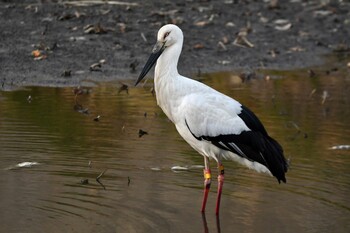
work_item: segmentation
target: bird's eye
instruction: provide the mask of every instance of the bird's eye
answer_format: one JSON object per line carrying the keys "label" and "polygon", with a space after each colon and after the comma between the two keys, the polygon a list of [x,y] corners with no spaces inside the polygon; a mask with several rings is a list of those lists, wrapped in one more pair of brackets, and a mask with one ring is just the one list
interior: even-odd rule
{"label": "bird's eye", "polygon": [[170,33],[171,32],[166,32],[164,35],[163,39],[165,40],[166,38]]}

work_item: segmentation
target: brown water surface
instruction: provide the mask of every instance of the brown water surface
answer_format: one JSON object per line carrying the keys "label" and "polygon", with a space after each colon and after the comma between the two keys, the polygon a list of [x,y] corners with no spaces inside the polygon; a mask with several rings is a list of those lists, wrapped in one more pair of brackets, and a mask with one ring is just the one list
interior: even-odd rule
{"label": "brown water surface", "polygon": [[[350,150],[328,149],[333,146],[350,144],[350,77],[347,70],[332,71],[328,74],[320,67],[316,77],[310,77],[306,71],[264,71],[271,79],[260,78],[238,83],[234,73],[223,73],[206,75],[200,80],[235,98],[253,110],[260,118],[272,136],[283,145],[286,156],[291,159],[291,166],[287,176],[287,184],[278,184],[275,178],[255,172],[230,161],[224,163],[226,172],[220,219],[214,215],[217,183],[214,179],[205,217],[200,214],[203,182],[202,171],[203,158],[185,143],[159,108],[147,85],[143,88],[131,88],[128,95],[124,92],[118,93],[119,83],[101,83],[89,88],[90,92],[79,96],[76,105],[71,88],[30,87],[20,90],[0,93],[0,232],[316,232],[350,232]],[[173,166],[187,167],[186,171],[172,171]],[[96,177],[106,169],[100,180],[102,185],[96,182]],[[148,135],[139,136],[139,129],[147,131]],[[101,116],[98,122],[93,120],[97,115]],[[89,114],[81,113],[87,107]],[[31,101],[26,100],[30,94]]]}

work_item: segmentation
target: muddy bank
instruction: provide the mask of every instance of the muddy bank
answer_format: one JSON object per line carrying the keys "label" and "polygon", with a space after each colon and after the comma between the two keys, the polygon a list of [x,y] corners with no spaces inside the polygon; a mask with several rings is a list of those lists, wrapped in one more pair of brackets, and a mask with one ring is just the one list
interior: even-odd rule
{"label": "muddy bank", "polygon": [[237,1],[233,0],[217,1],[188,1],[183,2],[169,1],[136,1],[120,4],[113,0],[103,4],[94,4],[80,5],[83,1],[51,1],[0,1],[0,43],[0,89],[7,89],[14,86],[36,85],[53,86],[76,86],[87,80],[95,82],[122,79],[134,80],[142,68],[155,42],[157,30],[165,23],[175,23],[181,27],[185,36],[185,42],[179,66],[180,72],[185,75],[194,75],[200,72],[227,71],[231,70],[267,68],[272,69],[287,69],[322,64],[324,55],[335,52],[349,54],[350,38],[350,1],[331,1],[323,5],[318,1],[303,1],[299,0],[279,1],[275,4],[261,1]]}

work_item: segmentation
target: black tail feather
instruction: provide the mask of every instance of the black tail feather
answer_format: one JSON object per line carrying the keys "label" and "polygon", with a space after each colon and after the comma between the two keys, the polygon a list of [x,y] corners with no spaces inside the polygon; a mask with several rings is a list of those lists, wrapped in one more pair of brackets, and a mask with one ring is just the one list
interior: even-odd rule
{"label": "black tail feather", "polygon": [[268,136],[266,139],[266,149],[264,154],[269,154],[269,156],[266,156],[267,158],[268,167],[271,172],[277,179],[279,183],[282,181],[286,183],[285,173],[287,172],[288,168],[288,164],[283,154],[283,150],[279,143],[275,140],[272,138]]}

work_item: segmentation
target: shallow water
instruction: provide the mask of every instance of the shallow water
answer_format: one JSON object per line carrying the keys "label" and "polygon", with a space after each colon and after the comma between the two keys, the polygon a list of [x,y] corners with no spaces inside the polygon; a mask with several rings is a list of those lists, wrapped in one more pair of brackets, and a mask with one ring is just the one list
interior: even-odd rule
{"label": "shallow water", "polygon": [[[306,70],[294,71],[263,71],[260,76],[270,75],[271,79],[259,78],[240,83],[233,73],[221,73],[205,75],[200,80],[235,98],[250,108],[259,116],[271,135],[283,145],[287,157],[291,159],[291,167],[287,175],[287,184],[278,184],[276,179],[253,171],[229,161],[224,162],[226,173],[220,218],[215,218],[216,180],[214,180],[208,202],[206,217],[200,214],[203,178],[202,169],[203,159],[182,140],[172,125],[157,106],[148,84],[141,88],[131,88],[128,95],[124,92],[118,93],[119,83],[100,83],[88,88],[89,93],[78,96],[76,104],[71,88],[30,87],[20,90],[0,93],[0,232],[350,232],[350,150],[331,150],[330,147],[350,143],[350,77],[348,71],[340,69],[327,75],[323,68],[316,68],[317,77],[310,78]],[[139,129],[147,131],[147,135],[139,136]],[[95,178],[105,170],[100,180],[100,185]],[[175,166],[187,168],[183,170],[171,170]],[[97,115],[101,116],[98,122],[93,120]],[[87,107],[89,114],[81,113]],[[26,100],[30,94],[31,101]]]}

